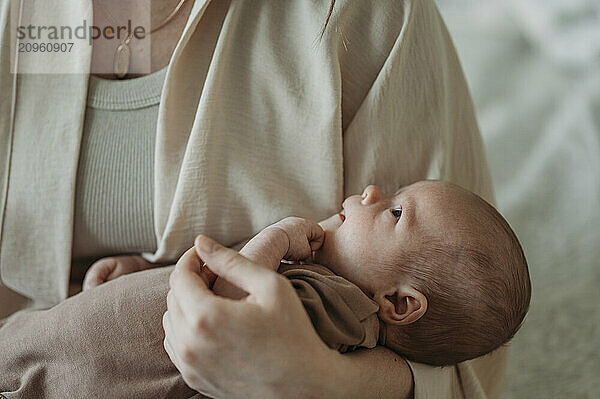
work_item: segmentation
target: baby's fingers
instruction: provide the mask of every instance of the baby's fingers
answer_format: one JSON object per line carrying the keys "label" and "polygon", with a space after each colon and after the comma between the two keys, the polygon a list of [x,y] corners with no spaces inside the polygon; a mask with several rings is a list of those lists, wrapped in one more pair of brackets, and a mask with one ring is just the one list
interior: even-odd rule
{"label": "baby's fingers", "polygon": [[92,272],[88,272],[85,276],[84,280],[82,284],[82,290],[85,291],[89,289],[93,288],[102,284],[102,283],[106,281],[102,279],[98,273]]}
{"label": "baby's fingers", "polygon": [[322,245],[324,241],[325,235],[323,228],[319,224],[312,221],[307,221],[307,238],[309,242],[310,250],[314,251],[318,250]]}

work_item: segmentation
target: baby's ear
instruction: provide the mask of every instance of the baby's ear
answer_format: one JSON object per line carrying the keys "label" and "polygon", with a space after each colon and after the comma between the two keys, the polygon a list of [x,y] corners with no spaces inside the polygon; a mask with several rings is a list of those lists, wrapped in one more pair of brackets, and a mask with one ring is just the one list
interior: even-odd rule
{"label": "baby's ear", "polygon": [[409,285],[405,284],[400,284],[376,292],[373,299],[379,304],[380,308],[378,312],[379,317],[387,324],[398,325],[407,325],[413,323],[424,315],[427,309],[427,299],[421,292]]}

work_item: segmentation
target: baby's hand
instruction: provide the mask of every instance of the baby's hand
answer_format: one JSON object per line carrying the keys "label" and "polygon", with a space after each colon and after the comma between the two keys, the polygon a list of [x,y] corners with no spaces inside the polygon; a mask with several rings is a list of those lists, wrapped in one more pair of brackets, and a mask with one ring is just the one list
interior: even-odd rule
{"label": "baby's hand", "polygon": [[289,248],[283,259],[292,261],[310,259],[312,256],[312,252],[318,250],[323,243],[325,234],[320,225],[310,220],[297,217],[288,217],[268,227],[281,229],[287,235],[289,243]]}
{"label": "baby's hand", "polygon": [[102,258],[94,263],[88,270],[85,275],[82,287],[83,291],[100,285],[108,281],[113,280],[120,276],[147,269],[152,267],[157,266],[147,261],[140,256],[134,255],[126,255],[122,256],[118,256]]}

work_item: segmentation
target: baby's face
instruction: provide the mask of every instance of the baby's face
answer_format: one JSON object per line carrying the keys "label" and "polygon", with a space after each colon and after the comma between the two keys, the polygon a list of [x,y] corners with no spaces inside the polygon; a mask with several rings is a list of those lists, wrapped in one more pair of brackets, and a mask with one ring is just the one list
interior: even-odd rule
{"label": "baby's face", "polygon": [[468,214],[472,199],[453,187],[438,181],[423,181],[402,188],[391,197],[386,196],[377,186],[368,186],[361,195],[350,196],[342,204],[343,211],[319,223],[325,231],[325,240],[323,246],[315,255],[315,261],[328,267],[337,274],[355,283],[368,294],[372,294],[399,277],[394,271],[394,260],[399,258],[403,251],[416,250],[426,243],[427,237],[433,237],[442,241],[464,239],[467,233],[470,238],[474,231],[480,230],[474,218]]}

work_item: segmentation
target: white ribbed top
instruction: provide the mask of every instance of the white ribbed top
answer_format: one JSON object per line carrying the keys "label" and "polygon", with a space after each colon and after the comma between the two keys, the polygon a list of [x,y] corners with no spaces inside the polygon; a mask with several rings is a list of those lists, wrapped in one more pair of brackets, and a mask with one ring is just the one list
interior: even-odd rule
{"label": "white ribbed top", "polygon": [[72,256],[75,264],[88,263],[95,258],[126,253],[152,252],[156,250],[156,243],[153,220],[153,179],[155,136],[159,102],[167,67],[139,78],[123,80],[109,80],[90,75],[87,104],[77,174]]}

